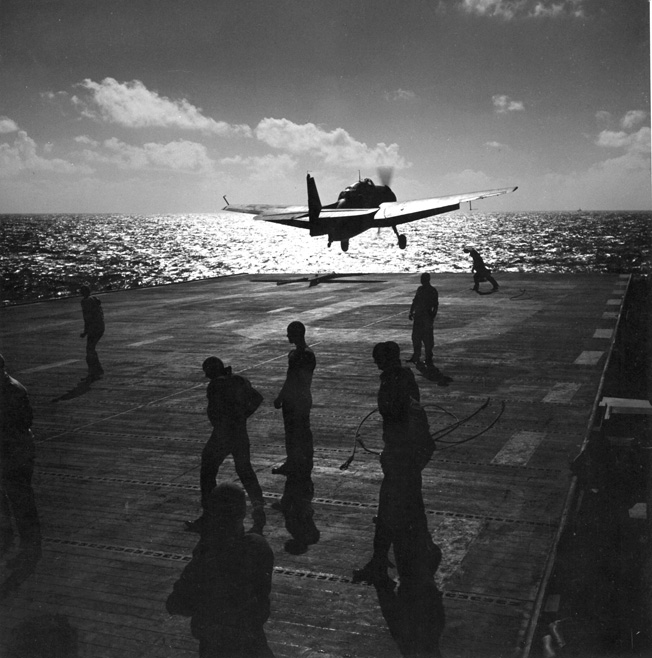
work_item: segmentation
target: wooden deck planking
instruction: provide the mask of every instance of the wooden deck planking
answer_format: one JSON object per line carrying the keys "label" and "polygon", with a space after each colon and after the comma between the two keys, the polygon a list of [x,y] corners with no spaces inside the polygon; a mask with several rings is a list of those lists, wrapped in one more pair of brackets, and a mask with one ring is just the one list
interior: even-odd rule
{"label": "wooden deck planking", "polygon": [[[374,284],[344,283],[308,288],[303,284],[278,287],[254,277],[235,277],[103,295],[108,328],[99,350],[108,376],[77,397],[52,403],[53,399],[73,390],[85,369],[79,300],[62,300],[5,309],[0,334],[10,371],[28,387],[36,412],[35,433],[39,442],[35,486],[46,539],[38,570],[3,607],[11,612],[0,624],[4,630],[36,611],[63,611],[80,631],[82,656],[186,656],[196,651],[186,621],[167,616],[162,605],[194,544],[194,537],[182,531],[181,521],[197,513],[199,453],[210,431],[205,416],[205,385],[200,366],[206,355],[217,354],[254,382],[270,404],[283,382],[287,360],[286,324],[297,318],[304,321],[317,356],[312,422],[315,439],[315,518],[323,539],[304,556],[290,556],[282,550],[286,536],[281,515],[269,510],[266,533],[276,555],[273,613],[266,630],[278,656],[297,656],[308,650],[351,656],[399,655],[385,626],[372,588],[350,585],[350,572],[369,558],[380,475],[376,457],[360,452],[347,473],[338,469],[350,452],[355,427],[374,406],[379,374],[370,359],[373,343],[394,338],[410,354],[408,308],[419,278],[411,275],[378,275]],[[447,656],[509,656],[526,628],[568,485],[568,464],[582,440],[610,342],[594,336],[596,328],[614,328],[618,316],[602,317],[606,309],[618,311],[613,276],[506,275],[499,294],[480,296],[469,293],[466,276],[438,275],[434,280],[442,301],[435,329],[437,365],[455,381],[443,388],[416,373],[424,402],[436,403],[464,418],[490,396],[494,404],[449,438],[458,439],[482,430],[496,416],[499,399],[508,403],[501,421],[478,440],[437,452],[424,473],[424,492],[430,528],[445,554],[437,579],[444,591],[448,622],[442,645]],[[269,470],[284,457],[281,413],[265,405],[250,422],[253,462],[269,502],[279,497],[284,481]],[[494,457],[518,431],[541,431],[545,435],[525,465],[490,464]],[[379,449],[379,418],[371,417],[362,430],[364,441]],[[575,365],[578,354],[604,351],[594,365]],[[137,628],[145,619],[148,642],[119,628]],[[433,429],[447,424],[450,418],[429,409]],[[236,479],[231,463],[227,461],[219,477]],[[122,611],[114,616],[105,612],[107,604]]]}

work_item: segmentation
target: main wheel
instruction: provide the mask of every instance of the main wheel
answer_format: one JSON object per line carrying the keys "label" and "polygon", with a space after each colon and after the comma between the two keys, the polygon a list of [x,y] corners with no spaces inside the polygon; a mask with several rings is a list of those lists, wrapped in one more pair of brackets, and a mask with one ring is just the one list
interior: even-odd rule
{"label": "main wheel", "polygon": [[347,240],[342,240],[341,243],[341,248],[343,252],[347,252],[349,248],[349,241]]}
{"label": "main wheel", "polygon": [[407,244],[407,240],[406,235],[402,234],[398,236],[398,245],[400,249],[405,249]]}

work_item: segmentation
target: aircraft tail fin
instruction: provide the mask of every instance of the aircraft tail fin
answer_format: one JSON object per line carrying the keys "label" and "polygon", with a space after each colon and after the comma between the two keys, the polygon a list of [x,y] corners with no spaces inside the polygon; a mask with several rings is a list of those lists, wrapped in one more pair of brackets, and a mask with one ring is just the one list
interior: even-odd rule
{"label": "aircraft tail fin", "polygon": [[308,174],[307,177],[307,188],[309,212],[309,223],[314,223],[318,220],[322,207],[314,178]]}

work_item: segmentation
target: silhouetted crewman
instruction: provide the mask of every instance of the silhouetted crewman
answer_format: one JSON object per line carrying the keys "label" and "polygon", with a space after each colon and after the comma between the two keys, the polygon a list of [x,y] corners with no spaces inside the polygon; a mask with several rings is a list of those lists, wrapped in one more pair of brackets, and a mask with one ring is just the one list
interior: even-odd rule
{"label": "silhouetted crewman", "polygon": [[91,295],[91,291],[89,287],[85,285],[80,288],[82,296],[81,304],[84,323],[84,329],[80,337],[87,337],[86,350],[86,360],[88,368],[88,374],[85,380],[91,382],[102,377],[104,372],[97,353],[96,348],[105,331],[104,315],[100,300],[96,297]]}
{"label": "silhouetted crewman", "polygon": [[[375,345],[373,353],[374,360],[381,372],[378,396],[378,408],[383,420],[383,449],[380,460],[384,476],[380,490],[372,557],[369,563],[353,574],[353,582],[367,582],[377,587],[383,612],[404,656],[438,656],[438,643],[444,622],[443,605],[434,581],[434,575],[441,559],[441,551],[433,542],[428,529],[422,493],[422,471],[434,451],[434,442],[430,435],[426,414],[420,403],[420,393],[411,369],[401,366],[399,346],[390,341]],[[389,551],[392,545],[400,582],[398,593],[393,594],[394,582],[388,575]]]}
{"label": "silhouetted crewman", "polygon": [[314,352],[308,347],[305,338],[305,327],[300,321],[293,321],[287,327],[287,340],[295,346],[289,353],[286,379],[282,388],[274,403],[275,408],[282,409],[285,432],[286,462],[272,472],[287,476],[283,495],[279,504],[273,505],[285,514],[286,528],[293,538],[285,547],[291,552],[304,552],[309,544],[317,543],[320,534],[313,521],[312,499],[314,495],[314,488],[311,477],[313,465],[313,437],[310,425],[310,412],[312,405],[311,383],[316,364]]}
{"label": "silhouetted crewman", "polygon": [[25,387],[6,372],[4,359],[0,354],[0,459],[1,463],[0,484],[1,488],[0,503],[0,551],[2,555],[9,551],[15,540],[11,520],[13,516],[20,541],[19,553],[7,563],[10,568],[15,570],[4,583],[4,589],[19,585],[33,570],[41,555],[41,536],[40,523],[31,482],[33,474],[35,455],[35,446],[31,429],[33,418],[33,413]]}
{"label": "silhouetted crewman", "polygon": [[492,284],[492,290],[498,290],[499,286],[495,279],[491,275],[491,271],[486,266],[481,256],[474,248],[467,247],[462,250],[471,256],[473,261],[472,270],[474,281],[473,291],[479,292],[479,284],[485,280]]}
{"label": "silhouetted crewman", "polygon": [[417,290],[410,309],[409,319],[413,321],[412,339],[413,354],[407,361],[417,364],[420,359],[422,342],[425,350],[425,364],[433,367],[433,351],[434,345],[433,324],[438,311],[439,302],[438,297],[438,291],[430,284],[430,274],[424,273],[420,277],[421,285]]}
{"label": "silhouetted crewman", "polygon": [[191,616],[191,632],[199,641],[199,658],[273,658],[274,654],[268,646],[263,626],[270,614],[270,598],[274,558],[272,551],[264,537],[251,533],[245,533],[243,523],[246,513],[245,493],[235,484],[223,483],[213,489],[206,502],[200,540],[194,550],[192,559],[182,573],[165,605],[169,614]]}
{"label": "silhouetted crewman", "polygon": [[[252,415],[263,400],[262,394],[255,390],[247,379],[239,375],[233,375],[231,366],[225,367],[220,359],[214,356],[206,359],[202,365],[205,374],[210,380],[207,390],[207,415],[213,427],[213,431],[202,452],[200,476],[201,500],[204,511],[210,495],[216,485],[216,478],[220,467],[228,455],[232,455],[236,471],[251,501],[253,525],[250,531],[261,534],[266,521],[263,493],[250,460],[250,444],[246,425],[248,417]],[[201,531],[203,516],[193,522],[186,522],[187,529],[197,532]]]}

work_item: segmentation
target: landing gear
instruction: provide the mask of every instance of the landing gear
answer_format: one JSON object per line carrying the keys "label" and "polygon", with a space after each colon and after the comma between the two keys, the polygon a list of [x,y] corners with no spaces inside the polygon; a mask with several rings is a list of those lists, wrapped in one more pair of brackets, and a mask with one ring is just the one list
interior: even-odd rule
{"label": "landing gear", "polygon": [[341,248],[343,252],[347,252],[349,248],[349,240],[342,240],[341,243]]}
{"label": "landing gear", "polygon": [[407,239],[405,235],[403,234],[399,234],[397,230],[396,226],[392,226],[392,228],[398,239],[398,245],[401,250],[405,249],[407,244]]}

